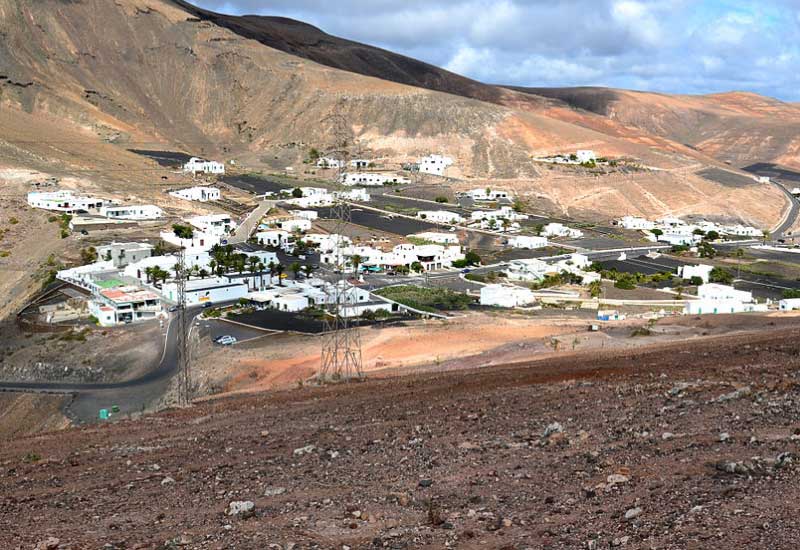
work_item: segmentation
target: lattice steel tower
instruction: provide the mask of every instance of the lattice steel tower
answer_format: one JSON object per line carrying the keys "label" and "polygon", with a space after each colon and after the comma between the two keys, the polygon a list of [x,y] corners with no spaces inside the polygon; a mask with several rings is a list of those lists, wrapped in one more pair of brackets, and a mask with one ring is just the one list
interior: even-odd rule
{"label": "lattice steel tower", "polygon": [[176,347],[178,371],[178,405],[183,406],[190,405],[192,398],[190,364],[191,362],[189,340],[190,321],[187,316],[186,305],[186,280],[185,249],[181,246],[176,267],[177,307],[177,330]]}
{"label": "lattice steel tower", "polygon": [[[346,313],[346,308],[354,303],[353,296],[348,282],[344,255],[337,253],[335,259],[335,266],[340,273],[330,281],[326,294],[326,301],[325,332],[322,338],[321,364],[318,379],[324,382],[360,380],[364,378],[360,336],[357,321],[351,321]],[[338,160],[337,185],[340,191],[349,158],[349,142],[350,134],[345,117],[340,112],[328,117],[323,121],[331,125],[330,131],[335,142],[328,155]],[[342,239],[352,220],[350,202],[338,195],[331,210],[331,217],[335,222],[331,233],[340,237],[336,245],[337,252],[347,243]]]}

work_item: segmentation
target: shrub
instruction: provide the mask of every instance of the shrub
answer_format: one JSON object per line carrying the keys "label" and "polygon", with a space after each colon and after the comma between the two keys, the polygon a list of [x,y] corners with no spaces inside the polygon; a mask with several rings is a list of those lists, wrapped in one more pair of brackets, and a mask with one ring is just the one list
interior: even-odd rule
{"label": "shrub", "polygon": [[732,283],[734,278],[732,274],[727,270],[721,267],[714,267],[711,272],[709,277],[709,281],[713,283],[728,284],[728,285]]}
{"label": "shrub", "polygon": [[446,197],[442,196],[438,196],[435,198],[435,202],[440,203],[447,203],[448,201],[448,199]]}
{"label": "shrub", "polygon": [[690,280],[690,284],[694,286],[699,286],[703,284],[703,280],[701,277],[697,276],[693,276]]}

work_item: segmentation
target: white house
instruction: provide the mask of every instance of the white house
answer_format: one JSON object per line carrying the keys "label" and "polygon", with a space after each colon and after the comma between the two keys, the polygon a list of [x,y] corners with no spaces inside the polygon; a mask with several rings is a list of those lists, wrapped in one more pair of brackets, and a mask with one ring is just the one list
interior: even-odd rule
{"label": "white house", "polygon": [[548,246],[548,240],[544,237],[536,236],[518,235],[520,236],[509,237],[507,243],[509,247],[522,249],[536,249]]}
{"label": "white house", "polygon": [[191,238],[182,238],[177,236],[174,231],[164,231],[160,233],[160,238],[164,241],[173,245],[187,249],[196,249],[207,250],[215,245],[220,244],[222,240],[220,236],[206,233],[199,231],[194,231]]}
{"label": "white house", "polygon": [[331,252],[339,248],[348,246],[352,244],[352,240],[348,236],[337,234],[329,234],[311,233],[304,236],[304,241],[317,247],[320,252]]}
{"label": "white house", "polygon": [[656,226],[655,222],[650,221],[644,218],[632,216],[623,216],[618,222],[618,226],[631,230],[650,230],[655,228]]}
{"label": "white house", "polygon": [[536,282],[544,279],[547,274],[552,272],[553,270],[549,264],[542,260],[532,258],[530,259],[519,259],[510,261],[506,273],[509,279],[530,282]]}
{"label": "white house", "polygon": [[196,186],[194,187],[186,188],[170,192],[170,196],[185,200],[202,202],[206,202],[220,200],[221,194],[219,189],[213,187],[201,186]]}
{"label": "white house", "polygon": [[337,191],[332,193],[332,195],[335,199],[339,199],[344,201],[365,202],[370,202],[370,196],[365,189],[361,188],[357,188],[346,191]]}
{"label": "white house", "polygon": [[409,235],[406,237],[411,238],[418,239],[438,244],[459,244],[459,240],[458,236],[452,233],[430,232],[422,232],[415,234]]}
{"label": "white house", "polygon": [[104,206],[100,208],[100,215],[112,219],[139,220],[152,220],[161,218],[164,214],[162,209],[153,205],[127,205],[125,206]]}
{"label": "white house", "polygon": [[188,223],[203,233],[219,237],[223,237],[230,234],[236,229],[237,225],[228,214],[213,214],[209,215],[197,216],[187,219]]}
{"label": "white house", "polygon": [[511,198],[511,194],[506,190],[486,188],[477,188],[465,192],[465,195],[476,201],[491,201],[501,199],[507,199]]}
{"label": "white house", "polygon": [[296,312],[301,311],[308,308],[310,304],[308,297],[299,292],[281,294],[275,297],[272,302],[273,307],[281,311]]}
{"label": "white house", "polygon": [[337,169],[344,166],[344,161],[335,158],[329,157],[322,157],[317,160],[316,166],[320,168],[333,168]]}
{"label": "white house", "polygon": [[88,307],[91,314],[97,318],[100,325],[106,327],[138,322],[155,319],[162,311],[160,296],[153,292],[136,286],[125,286],[109,289],[104,289],[95,294],[95,298],[89,301]]}
{"label": "white house", "polygon": [[113,242],[106,245],[96,246],[96,252],[100,260],[113,262],[114,266],[120,268],[124,267],[132,263],[136,263],[146,258],[151,257],[154,247],[147,243],[139,243],[135,242],[119,243]]}
{"label": "white house", "polygon": [[508,206],[504,206],[496,210],[486,211],[478,210],[471,213],[471,221],[488,220],[501,220],[505,219],[511,221],[523,220],[528,219],[527,215],[518,213],[512,208]]}
{"label": "white house", "polygon": [[258,243],[267,246],[272,246],[277,247],[282,245],[288,241],[290,234],[287,230],[277,229],[276,230],[258,231],[254,236]]}
{"label": "white house", "polygon": [[318,211],[312,210],[290,210],[289,213],[293,216],[298,219],[304,219],[312,221],[318,219],[319,215]]}
{"label": "white house", "polygon": [[530,289],[515,286],[495,284],[482,286],[480,293],[480,304],[486,306],[493,306],[510,308],[529,305],[533,303],[535,299],[533,293]]}
{"label": "white house", "polygon": [[358,172],[356,173],[344,173],[339,181],[344,185],[349,186],[361,185],[359,186],[381,186],[389,184],[406,184],[411,182],[407,177],[392,174],[364,172]]}
{"label": "white house", "polygon": [[738,290],[731,286],[714,283],[708,283],[698,287],[697,292],[698,298],[702,299],[717,300],[737,300],[743,302],[753,302],[753,296],[751,292]]}
{"label": "white house", "polygon": [[704,283],[708,283],[711,271],[713,270],[713,266],[701,264],[695,266],[687,265],[678,267],[678,275],[682,277],[685,280],[690,280],[694,277],[699,277]]}
{"label": "white house", "polygon": [[371,161],[366,159],[352,159],[349,163],[350,166],[357,169],[365,169],[369,167]]}
{"label": "white house", "polygon": [[302,218],[298,218],[296,219],[287,219],[276,221],[275,226],[280,229],[292,233],[296,231],[304,232],[310,230],[312,226],[312,222],[310,220]]}
{"label": "white house", "polygon": [[453,158],[434,154],[428,156],[421,158],[418,163],[420,172],[440,176],[444,176],[448,167],[454,164]]}
{"label": "white house", "polygon": [[61,212],[70,214],[82,211],[96,210],[112,204],[111,200],[95,197],[78,195],[71,191],[67,190],[62,191],[44,192],[35,191],[27,193],[27,202],[29,206],[42,209]]}
{"label": "white house", "polygon": [[193,156],[183,167],[183,171],[187,173],[198,174],[196,173],[214,174],[221,175],[225,173],[225,168],[224,164],[220,162],[204,160]]}
{"label": "white house", "polygon": [[682,246],[680,245],[690,246],[700,241],[701,237],[693,234],[680,231],[677,232],[669,230],[671,231],[664,231],[663,234],[656,237],[658,242],[664,242],[676,246]]}
{"label": "white house", "polygon": [[575,239],[583,237],[583,232],[577,229],[571,228],[555,221],[544,226],[541,235],[545,237],[566,237]]}
{"label": "white house", "polygon": [[287,203],[302,208],[325,207],[334,205],[334,196],[327,194],[317,194],[305,196],[297,198],[292,198],[285,201]]}
{"label": "white house", "polygon": [[597,160],[597,156],[593,150],[577,150],[576,155],[578,163],[583,163],[594,162]]}
{"label": "white house", "polygon": [[460,214],[442,210],[436,211],[419,211],[417,214],[417,218],[434,223],[449,224],[458,224],[463,222],[464,220]]}
{"label": "white house", "polygon": [[791,299],[783,299],[778,302],[780,312],[781,311],[792,311],[800,309],[800,298],[795,298]]}
{"label": "white house", "polygon": [[[216,303],[234,301],[245,297],[248,292],[248,285],[243,282],[232,281],[223,277],[216,277],[203,279],[190,279],[185,282],[186,288],[185,294],[187,306],[191,306],[209,303]],[[175,303],[178,297],[177,286],[173,281],[162,285],[162,293],[165,299]]]}

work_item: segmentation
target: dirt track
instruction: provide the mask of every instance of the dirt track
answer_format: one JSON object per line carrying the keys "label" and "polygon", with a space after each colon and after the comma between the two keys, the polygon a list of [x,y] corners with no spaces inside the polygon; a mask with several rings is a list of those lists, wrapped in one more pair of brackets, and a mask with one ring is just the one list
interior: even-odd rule
{"label": "dirt track", "polygon": [[[498,548],[584,548],[593,539],[601,549],[614,544],[631,548],[792,548],[797,539],[797,499],[800,495],[796,466],[800,428],[797,370],[800,360],[795,327],[766,333],[660,346],[654,349],[577,354],[530,365],[371,381],[356,386],[317,388],[216,400],[142,420],[5,442],[0,454],[0,548],[27,548],[51,535],[60,539],[63,548],[165,548],[165,540],[183,541],[186,548],[278,548],[378,548]],[[225,516],[227,504],[240,500],[255,502],[254,517]]]}

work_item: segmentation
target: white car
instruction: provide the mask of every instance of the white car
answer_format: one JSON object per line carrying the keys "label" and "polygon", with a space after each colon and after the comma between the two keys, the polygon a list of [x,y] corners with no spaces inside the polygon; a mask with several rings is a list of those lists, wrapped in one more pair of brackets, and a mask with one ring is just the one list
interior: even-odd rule
{"label": "white car", "polygon": [[218,344],[226,346],[231,345],[237,343],[237,339],[235,337],[228,335],[224,335],[219,337],[214,341]]}

